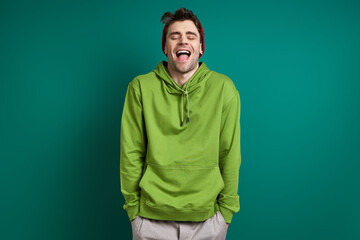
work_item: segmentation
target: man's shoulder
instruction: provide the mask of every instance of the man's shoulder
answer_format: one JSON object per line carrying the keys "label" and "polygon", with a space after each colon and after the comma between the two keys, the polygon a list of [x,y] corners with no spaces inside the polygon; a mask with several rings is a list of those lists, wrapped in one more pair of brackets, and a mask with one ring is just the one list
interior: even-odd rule
{"label": "man's shoulder", "polygon": [[215,82],[220,85],[223,90],[225,94],[231,94],[238,90],[236,88],[236,87],[232,79],[226,75],[225,74],[214,71],[211,71],[211,77],[213,80],[213,82]]}
{"label": "man's shoulder", "polygon": [[130,85],[135,88],[141,88],[139,87],[145,84],[151,84],[152,81],[157,81],[157,78],[155,73],[153,72],[155,71],[152,71],[145,74],[141,74],[133,78],[132,81],[129,82],[129,86]]}
{"label": "man's shoulder", "polygon": [[212,70],[211,73],[211,77],[214,78],[215,78],[221,81],[221,83],[227,83],[227,84],[232,82],[231,78],[226,75],[222,73],[218,72]]}

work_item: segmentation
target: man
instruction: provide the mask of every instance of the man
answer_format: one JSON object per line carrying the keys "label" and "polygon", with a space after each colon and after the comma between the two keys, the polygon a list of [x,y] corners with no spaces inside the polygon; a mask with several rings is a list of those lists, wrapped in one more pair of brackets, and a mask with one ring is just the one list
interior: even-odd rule
{"label": "man", "polygon": [[154,71],[134,78],[128,85],[121,122],[120,170],[121,190],[125,200],[124,206],[132,225],[134,239],[225,239],[228,227],[234,213],[239,212],[238,180],[241,161],[240,146],[240,96],[232,80],[222,74],[209,70],[204,62],[198,62],[204,51],[204,32],[199,20],[189,9],[181,8],[174,13],[166,12],[161,19],[165,24],[162,41],[163,51],[168,60],[159,63]]}

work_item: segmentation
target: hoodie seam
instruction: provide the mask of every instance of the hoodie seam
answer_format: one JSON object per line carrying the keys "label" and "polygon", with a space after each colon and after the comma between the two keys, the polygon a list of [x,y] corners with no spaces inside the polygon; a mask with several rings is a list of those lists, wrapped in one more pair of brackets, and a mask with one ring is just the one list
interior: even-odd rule
{"label": "hoodie seam", "polygon": [[192,165],[175,167],[165,167],[159,166],[155,164],[151,163],[148,162],[147,164],[155,168],[162,169],[189,169],[187,168],[196,169],[206,169],[219,168],[219,166],[217,165],[206,167],[197,167]]}
{"label": "hoodie seam", "polygon": [[[152,208],[165,209],[163,208],[172,209],[174,208],[164,206],[152,205],[151,205],[144,199],[145,200],[141,199],[139,201],[143,203]],[[194,211],[194,208],[181,208],[182,211]],[[204,211],[199,210],[195,209],[199,212],[209,212],[207,211],[211,208],[207,209],[204,210]]]}
{"label": "hoodie seam", "polygon": [[[135,81],[134,81],[133,81],[129,84],[134,91],[138,98],[139,98],[141,104],[142,106],[142,96],[140,92],[137,88],[138,87],[133,86],[135,85]],[[137,81],[138,86],[140,84],[139,81]],[[134,80],[138,80],[136,77],[136,79]]]}
{"label": "hoodie seam", "polygon": [[235,92],[228,102],[223,105],[222,114],[231,104],[230,103],[235,99],[238,94],[238,93],[237,89]]}

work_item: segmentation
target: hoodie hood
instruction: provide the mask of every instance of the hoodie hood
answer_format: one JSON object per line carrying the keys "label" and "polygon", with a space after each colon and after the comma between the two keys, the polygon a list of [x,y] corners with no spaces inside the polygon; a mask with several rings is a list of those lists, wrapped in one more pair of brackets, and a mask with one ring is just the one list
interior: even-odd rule
{"label": "hoodie hood", "polygon": [[183,114],[184,102],[183,98],[186,98],[187,106],[187,122],[191,121],[190,120],[190,106],[189,97],[190,93],[194,92],[194,91],[202,86],[202,81],[204,78],[210,71],[204,62],[199,62],[199,67],[190,79],[181,87],[178,83],[174,81],[169,72],[167,68],[167,62],[162,60],[157,66],[155,70],[153,70],[160,79],[165,82],[167,87],[166,91],[170,94],[180,95],[181,99],[181,117],[180,126],[183,126],[184,118]]}

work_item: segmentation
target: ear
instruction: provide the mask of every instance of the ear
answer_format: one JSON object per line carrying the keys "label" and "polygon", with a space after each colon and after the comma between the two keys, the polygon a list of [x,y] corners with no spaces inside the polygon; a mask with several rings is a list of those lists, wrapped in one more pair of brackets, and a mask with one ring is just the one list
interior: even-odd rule
{"label": "ear", "polygon": [[200,44],[200,54],[203,54],[202,48],[202,44]]}
{"label": "ear", "polygon": [[166,43],[164,47],[164,52],[167,57],[167,52]]}

